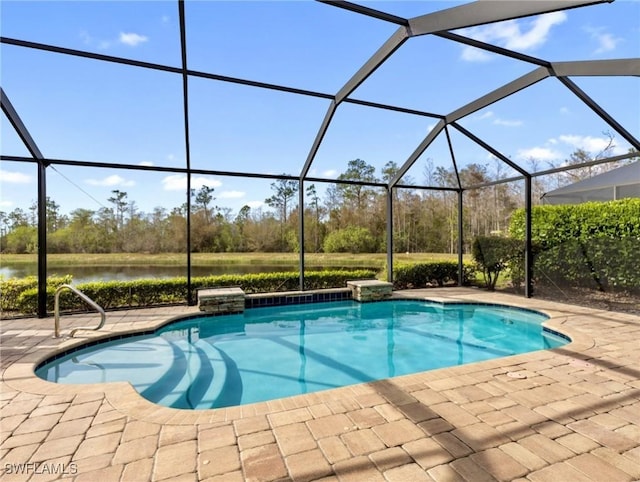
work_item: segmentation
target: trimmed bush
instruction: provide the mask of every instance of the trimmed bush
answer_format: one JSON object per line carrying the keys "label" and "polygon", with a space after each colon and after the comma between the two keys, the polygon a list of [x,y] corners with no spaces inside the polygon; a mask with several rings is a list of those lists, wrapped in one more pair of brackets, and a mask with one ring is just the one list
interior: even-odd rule
{"label": "trimmed bush", "polygon": [[[35,289],[37,292],[38,278],[35,276],[29,276],[24,278],[12,278],[6,279],[0,278],[0,311],[13,311],[17,305],[20,295],[27,290]],[[72,281],[72,275],[64,276],[52,276],[47,278],[47,286],[54,290],[62,284],[70,284]]]}
{"label": "trimmed bush", "polygon": [[[602,291],[613,290],[640,291],[640,206],[640,199],[625,199],[611,202],[595,202],[573,205],[536,206],[532,210],[532,240],[535,244],[534,280],[540,284],[565,285],[576,287],[588,287]],[[525,214],[523,209],[513,213],[509,232],[518,239],[524,239]]]}
{"label": "trimmed bush", "polygon": [[[144,307],[166,304],[184,303],[187,298],[187,281],[185,277],[162,279],[144,279],[123,281],[89,282],[74,286],[106,310],[119,308]],[[255,274],[196,277],[192,278],[192,285],[194,289],[218,286],[239,286],[247,293],[258,293],[299,290],[299,272],[282,272]],[[22,283],[18,280],[0,280],[0,288],[3,293],[3,311],[12,311],[28,315],[37,313],[37,282]],[[377,273],[372,270],[329,270],[307,272],[305,277],[306,289],[319,289],[339,287],[345,287],[348,280],[375,278]],[[86,310],[86,305],[81,299],[70,291],[66,290],[60,293],[60,310],[65,311]],[[63,283],[70,284],[72,276],[66,276],[48,283],[47,290],[47,311],[53,311],[54,295],[57,288]],[[10,297],[4,298],[5,285],[14,286]]]}
{"label": "trimmed bush", "polygon": [[[394,289],[402,289],[419,288],[436,285],[440,287],[452,282],[457,284],[458,278],[458,263],[451,261],[441,261],[437,262],[412,264],[399,264],[395,266],[393,271]],[[466,263],[463,268],[463,283],[468,284],[474,277],[474,267]]]}

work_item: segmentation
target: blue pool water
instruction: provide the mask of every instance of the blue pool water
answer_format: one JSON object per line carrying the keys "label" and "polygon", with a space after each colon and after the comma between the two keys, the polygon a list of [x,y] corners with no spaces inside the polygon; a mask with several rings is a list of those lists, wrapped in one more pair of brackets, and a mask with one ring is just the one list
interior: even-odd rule
{"label": "blue pool water", "polygon": [[201,317],[175,322],[149,334],[133,336],[80,349],[37,367],[36,374],[41,378],[62,383],[85,383],[129,381],[143,397],[158,404],[178,408],[203,409],[245,404],[434,369],[560,346],[569,341],[542,329],[541,324],[547,317],[537,312],[493,305],[469,304],[443,305],[428,302],[403,300],[362,304],[349,301],[246,310],[244,314],[212,317]]}

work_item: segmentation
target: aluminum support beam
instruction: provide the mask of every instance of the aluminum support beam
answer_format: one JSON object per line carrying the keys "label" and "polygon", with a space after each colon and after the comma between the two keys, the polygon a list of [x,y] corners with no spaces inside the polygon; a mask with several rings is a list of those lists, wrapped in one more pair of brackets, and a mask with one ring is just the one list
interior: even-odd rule
{"label": "aluminum support beam", "polygon": [[45,318],[47,315],[46,307],[47,287],[46,283],[47,277],[47,235],[46,231],[47,227],[46,210],[46,171],[47,163],[44,159],[44,157],[20,117],[2,88],[0,86],[0,102],[2,110],[29,152],[38,163],[37,180],[38,218],[37,232],[38,246],[37,252],[38,276],[37,312],[38,318]]}
{"label": "aluminum support beam", "polygon": [[464,135],[476,143],[483,148],[518,172],[523,175],[527,175],[529,173],[527,171],[516,164],[507,157],[485,142],[454,121],[451,125]]}
{"label": "aluminum support beam", "polygon": [[387,201],[386,206],[387,216],[386,225],[387,247],[387,281],[393,283],[393,249],[394,251],[393,239],[393,187],[387,187]]}
{"label": "aluminum support beam", "polygon": [[299,208],[298,207],[299,215],[299,290],[304,292],[305,286],[305,255],[304,257],[305,249],[305,241],[304,230],[305,226],[304,221],[304,203],[305,199],[304,184],[304,179],[299,180],[298,198]]}
{"label": "aluminum support beam", "polygon": [[337,108],[337,104],[334,99],[330,104],[320,127],[317,133],[299,177],[301,181],[306,177],[321,143],[325,135]]}
{"label": "aluminum support beam", "polygon": [[634,147],[635,150],[640,151],[640,141],[630,133],[594,101],[572,81],[565,77],[557,77],[560,81],[602,119]]}
{"label": "aluminum support beam", "polygon": [[445,134],[449,150],[450,155],[452,162],[457,181],[458,187],[461,191],[463,189],[455,154],[451,140],[448,128],[449,127],[445,126]]}
{"label": "aluminum support beam", "polygon": [[44,157],[10,101],[4,90],[0,86],[0,101],[2,109],[18,135],[31,155],[32,155],[34,159],[43,160]]}
{"label": "aluminum support beam", "polygon": [[348,96],[365,80],[390,56],[409,38],[409,33],[406,27],[400,27],[387,40],[347,82],[336,95],[336,100],[337,104],[341,103]]}
{"label": "aluminum support beam", "polygon": [[538,171],[530,174],[532,177],[536,177],[562,172],[608,163],[638,157],[638,152],[629,152],[624,154],[616,156],[590,161],[576,165],[571,165],[548,169],[543,171]]}
{"label": "aluminum support beam", "polygon": [[184,129],[186,170],[187,168],[186,204],[187,208],[186,219],[186,244],[187,266],[187,301],[188,305],[194,305],[196,301],[193,296],[193,290],[191,276],[191,185],[190,141],[189,120],[189,110],[187,57],[186,36],[186,25],[184,5],[184,0],[178,0],[179,14],[180,33],[181,51],[181,58],[182,68],[181,68],[183,92],[183,113]]}
{"label": "aluminum support beam", "polygon": [[550,67],[551,63],[544,60],[487,43],[450,32],[440,32],[433,35],[435,35],[442,38],[460,43],[480,49],[532,64],[545,67]]}
{"label": "aluminum support beam", "polygon": [[[19,40],[0,36],[0,43],[73,56],[98,60],[178,74],[182,74],[181,68],[117,57],[98,54],[44,44]],[[253,87],[330,100],[334,100],[335,96],[331,94],[245,79],[192,70],[186,70],[189,76]],[[440,118],[444,116],[427,112],[358,99],[345,98],[343,102],[367,106],[382,109],[429,117]]]}
{"label": "aluminum support beam", "polygon": [[463,209],[463,190],[459,190],[458,193],[458,286],[463,286],[464,277],[463,273],[464,269],[463,257],[464,243],[463,234],[464,236]]}
{"label": "aluminum support beam", "polygon": [[627,59],[615,59],[587,61],[551,62],[551,68],[554,75],[559,77],[568,76],[640,76],[640,59],[636,58],[629,58]]}
{"label": "aluminum support beam", "polygon": [[421,143],[398,170],[389,183],[389,187],[394,187],[399,181],[413,165],[420,156],[435,139],[444,128],[446,123],[441,119],[428,134]]}
{"label": "aluminum support beam", "polygon": [[582,163],[578,165],[568,165],[556,168],[524,174],[524,175],[497,180],[478,184],[467,187],[467,190],[484,188],[506,183],[515,182],[525,180],[528,175],[534,178],[547,175],[588,167],[639,157],[637,152],[630,152],[622,155],[599,159]]}
{"label": "aluminum support beam", "polygon": [[533,294],[533,285],[532,281],[533,277],[533,265],[532,242],[532,181],[531,176],[526,176],[525,181],[525,256],[524,263],[525,281],[525,297],[530,298]]}
{"label": "aluminum support beam", "polygon": [[342,0],[317,0],[318,2],[333,6],[381,20],[399,25],[408,26],[408,20],[402,17],[400,17],[381,11],[377,10],[354,3]]}
{"label": "aluminum support beam", "polygon": [[462,118],[494,103],[513,94],[538,82],[550,76],[549,70],[544,67],[539,67],[534,70],[477,99],[449,114],[446,117],[448,123],[454,122]]}
{"label": "aluminum support beam", "polygon": [[[491,0],[480,0],[474,2],[409,19],[409,25],[413,36],[422,35],[470,27],[485,24],[563,10],[605,2],[601,0],[527,0],[503,0],[499,1]],[[614,0],[604,0],[610,2]]]}

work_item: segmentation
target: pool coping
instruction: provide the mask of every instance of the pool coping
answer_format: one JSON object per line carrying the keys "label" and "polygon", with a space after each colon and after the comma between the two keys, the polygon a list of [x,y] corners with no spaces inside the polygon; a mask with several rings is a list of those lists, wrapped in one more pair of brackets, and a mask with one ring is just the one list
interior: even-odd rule
{"label": "pool coping", "polygon": [[[238,420],[255,413],[268,414],[280,412],[285,407],[304,408],[331,400],[377,393],[377,389],[394,379],[402,383],[417,377],[424,376],[435,379],[463,375],[469,371],[469,367],[491,370],[500,367],[519,364],[529,360],[532,354],[554,350],[543,350],[499,358],[475,363],[443,368],[396,377],[262,402],[223,408],[198,410],[178,409],[158,405],[143,398],[129,382],[115,382],[91,384],[60,384],[43,380],[35,375],[34,370],[38,365],[59,353],[86,344],[89,340],[102,341],[110,337],[116,337],[152,331],[178,320],[207,316],[193,307],[192,311],[165,319],[145,322],[145,326],[127,328],[113,332],[81,332],[79,337],[74,339],[62,339],[54,350],[34,350],[7,367],[3,375],[4,382],[16,390],[45,395],[67,394],[71,392],[79,394],[102,392],[115,409],[124,412],[137,419],[160,424],[196,424]],[[446,304],[458,303],[507,306],[544,313],[550,318],[543,322],[543,326],[570,338],[571,342],[561,348],[582,353],[595,345],[595,340],[586,334],[567,325],[566,313],[549,308],[531,308],[523,305],[532,304],[530,299],[514,297],[507,302],[493,302],[471,301],[467,299],[436,296],[435,290],[408,290],[393,293],[392,300],[418,300]]]}

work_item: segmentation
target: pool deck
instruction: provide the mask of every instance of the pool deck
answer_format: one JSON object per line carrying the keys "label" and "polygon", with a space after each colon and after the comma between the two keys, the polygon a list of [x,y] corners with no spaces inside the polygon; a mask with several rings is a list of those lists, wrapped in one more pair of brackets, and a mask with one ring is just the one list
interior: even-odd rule
{"label": "pool deck", "polygon": [[[421,373],[273,401],[224,409],[189,411],[160,407],[140,398],[129,384],[61,385],[40,380],[33,373],[33,365],[64,347],[110,332],[127,332],[155,326],[173,317],[198,311],[197,307],[175,307],[109,312],[102,332],[78,332],[75,340],[52,339],[54,319],[0,320],[2,381],[0,387],[0,480],[42,481],[63,478],[91,482],[166,480],[179,481],[310,480],[337,481],[452,481],[519,480],[562,482],[640,480],[640,317],[465,288],[445,288],[395,292],[394,297],[426,298],[441,301],[470,301],[493,302],[538,309],[552,316],[546,325],[570,336],[574,342],[561,348]],[[61,318],[62,334],[74,327],[98,324],[96,315],[72,315]]]}

